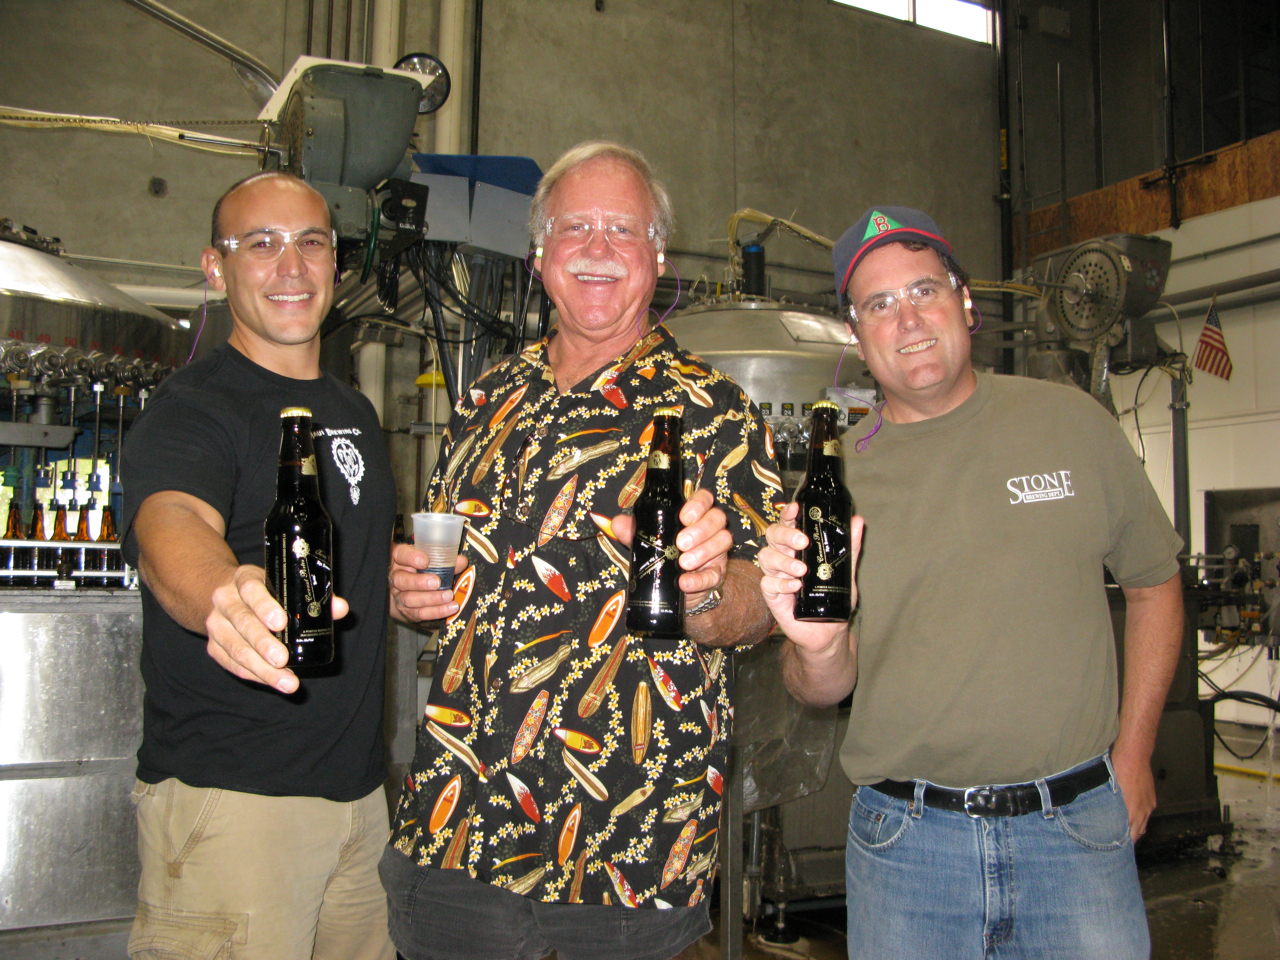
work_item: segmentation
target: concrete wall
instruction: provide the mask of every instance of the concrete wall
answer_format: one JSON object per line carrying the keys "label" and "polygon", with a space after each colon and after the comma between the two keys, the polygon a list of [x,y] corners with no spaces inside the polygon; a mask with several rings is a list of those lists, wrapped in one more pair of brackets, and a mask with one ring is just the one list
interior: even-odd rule
{"label": "concrete wall", "polygon": [[[898,203],[930,209],[976,276],[995,276],[999,264],[996,189],[997,146],[994,55],[990,47],[820,0],[606,0],[601,11],[583,0],[508,0],[484,5],[479,139],[481,153],[531,156],[544,167],[566,148],[583,139],[611,136],[646,151],[674,195],[678,224],[672,260],[685,278],[722,279],[723,265],[700,255],[726,255],[726,218],[739,207],[751,206],[835,238],[871,203]],[[208,155],[136,137],[77,131],[31,131],[0,127],[0,214],[62,238],[69,252],[192,267],[207,239],[209,211],[223,187],[255,169],[255,161]],[[145,120],[248,119],[258,110],[227,62],[118,0],[0,0],[0,105]],[[307,0],[167,0],[170,7],[252,53],[281,75],[305,49]],[[771,239],[768,249],[775,286],[812,292],[831,288],[829,254],[791,239]],[[414,417],[417,341],[406,337],[406,347],[392,352],[386,427],[402,431]],[[402,10],[402,51],[437,49],[437,0],[405,0]],[[200,276],[138,268],[103,270],[115,282],[199,284]],[[404,508],[413,502],[414,442],[396,437],[393,442]],[[464,116],[463,143],[470,138],[470,47],[462,64],[449,64]],[[433,149],[432,120],[419,122],[416,148]],[[315,3],[315,52],[321,53],[325,3]],[[355,49],[362,49],[363,0],[355,0]],[[221,128],[229,135],[257,139],[254,126]],[[147,192],[154,176],[167,182],[163,198]],[[338,0],[338,56],[345,6]]]}
{"label": "concrete wall", "polygon": [[[679,221],[673,249],[726,255],[726,218],[746,206],[793,220],[834,239],[872,203],[898,203],[930,209],[977,270],[990,274],[999,262],[996,210],[990,199],[996,184],[996,117],[994,57],[990,47],[819,0],[653,0],[642,5],[606,0],[602,13],[592,3],[530,0],[485,6],[480,149],[486,153],[522,153],[545,166],[566,148],[587,137],[614,137],[643,149],[671,188]],[[773,241],[768,246],[769,261],[827,272],[830,258],[795,241]],[[809,285],[830,286],[824,277]]]}
{"label": "concrete wall", "polygon": [[[0,214],[62,239],[69,252],[169,264],[198,265],[213,202],[227,184],[258,169],[255,160],[218,156],[128,135],[78,131],[31,131],[0,126]],[[5,106],[143,120],[252,119],[259,111],[228,63],[119,0],[0,0],[0,102]],[[300,2],[248,0],[186,0],[170,6],[251,53],[279,73],[300,53],[305,35]],[[227,136],[257,140],[255,126],[221,127]],[[147,190],[153,176],[167,181],[167,195],[155,198]],[[136,282],[154,281],[149,273]]]}

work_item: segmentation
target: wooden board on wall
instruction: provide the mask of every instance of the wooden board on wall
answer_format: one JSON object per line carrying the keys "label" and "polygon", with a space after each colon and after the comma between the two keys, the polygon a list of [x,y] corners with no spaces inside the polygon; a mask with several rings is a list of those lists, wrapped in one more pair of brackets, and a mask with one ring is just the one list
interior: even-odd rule
{"label": "wooden board on wall", "polygon": [[1112,225],[1117,222],[1116,207],[1116,195],[1114,190],[1105,188],[1087,193],[1071,199],[1068,203],[1071,243],[1078,243],[1114,232]]}
{"label": "wooden board on wall", "polygon": [[[1179,210],[1183,220],[1280,195],[1280,131],[1218,149],[1208,162],[1183,168],[1179,189]],[[1162,172],[1158,170],[1068,200],[1070,244],[1114,233],[1149,234],[1169,226],[1171,221],[1168,183],[1162,181],[1145,187],[1141,183],[1155,180]],[[1060,206],[1056,204],[1029,211],[1026,215],[1028,227],[1028,258],[1062,247]],[[1015,236],[1018,251],[1022,240]],[[1022,220],[1015,218],[1015,231]]]}
{"label": "wooden board on wall", "polygon": [[1280,195],[1280,131],[1276,131],[1248,141],[1243,145],[1244,163],[1249,183],[1248,202],[1254,202]]}
{"label": "wooden board on wall", "polygon": [[1183,220],[1231,208],[1249,202],[1249,193],[1245,159],[1240,143],[1216,151],[1203,165],[1194,165],[1184,168],[1179,188],[1180,212]]}

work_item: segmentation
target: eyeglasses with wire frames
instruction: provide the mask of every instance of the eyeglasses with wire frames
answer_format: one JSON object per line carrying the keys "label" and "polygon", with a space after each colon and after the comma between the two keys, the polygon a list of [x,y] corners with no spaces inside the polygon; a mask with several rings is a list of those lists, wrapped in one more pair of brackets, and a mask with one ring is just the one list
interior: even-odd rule
{"label": "eyeglasses with wire frames", "polygon": [[286,231],[271,229],[259,229],[221,239],[219,243],[229,252],[241,252],[252,259],[264,262],[270,262],[280,259],[288,243],[293,243],[302,257],[309,260],[318,260],[331,258],[337,243],[336,230],[327,231],[317,227],[309,227],[294,231]]}
{"label": "eyeglasses with wire frames", "polygon": [[584,214],[561,215],[547,218],[544,232],[546,236],[558,242],[566,241],[585,244],[597,232],[601,232],[613,247],[627,247],[655,241],[657,237],[655,224],[636,218],[624,216]]}
{"label": "eyeglasses with wire frames", "polygon": [[949,301],[961,286],[955,274],[948,272],[946,280],[931,276],[921,278],[902,288],[875,293],[870,295],[857,304],[847,301],[850,319],[862,325],[875,326],[893,321],[898,315],[901,300],[907,299],[919,310],[935,309]]}

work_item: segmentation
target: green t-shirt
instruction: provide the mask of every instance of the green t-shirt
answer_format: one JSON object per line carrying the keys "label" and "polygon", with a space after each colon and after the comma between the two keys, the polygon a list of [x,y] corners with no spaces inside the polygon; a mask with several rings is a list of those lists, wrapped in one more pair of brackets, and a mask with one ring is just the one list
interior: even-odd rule
{"label": "green t-shirt", "polygon": [[859,676],[840,762],[853,783],[921,779],[950,786],[1022,782],[1063,771],[1106,750],[1118,732],[1117,668],[1102,566],[1124,587],[1154,587],[1176,574],[1181,543],[1130,445],[1115,420],[1087,394],[1073,388],[1025,378],[979,374],[976,390],[960,407],[939,418],[908,424],[883,423],[859,454],[853,437],[871,432],[870,420],[845,441],[846,480],[866,527],[858,572]]}

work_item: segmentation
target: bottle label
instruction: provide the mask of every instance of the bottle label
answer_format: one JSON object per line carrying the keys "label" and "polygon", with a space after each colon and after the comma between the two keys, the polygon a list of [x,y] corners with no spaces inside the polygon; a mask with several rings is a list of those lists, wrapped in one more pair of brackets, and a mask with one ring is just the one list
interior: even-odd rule
{"label": "bottle label", "polygon": [[649,468],[666,470],[671,468],[671,459],[669,454],[660,450],[654,450],[650,452],[648,463]]}
{"label": "bottle label", "polygon": [[823,454],[827,456],[836,457],[841,457],[842,453],[841,442],[837,439],[833,439],[823,441]]}
{"label": "bottle label", "polygon": [[824,586],[835,578],[837,571],[849,556],[849,530],[834,517],[824,518],[822,507],[813,504],[806,512],[807,520],[804,531],[810,538],[810,544],[806,551],[806,562],[819,583],[810,585],[807,592],[818,593],[834,592],[843,593],[850,592],[850,588],[842,583]]}
{"label": "bottle label", "polygon": [[[291,551],[296,559],[298,572],[301,578],[308,615],[314,618],[321,615],[323,602],[328,599],[328,595],[331,591],[331,582],[328,576],[329,565],[322,552],[316,552],[313,559],[311,546],[304,538],[298,537],[293,542]],[[325,592],[323,596],[317,595],[316,584],[319,579],[324,579]],[[312,571],[312,565],[319,567],[325,574],[323,578],[318,575],[319,571]]]}
{"label": "bottle label", "polygon": [[316,458],[313,454],[303,458],[301,465],[301,473],[305,476],[318,476],[318,471]]}

